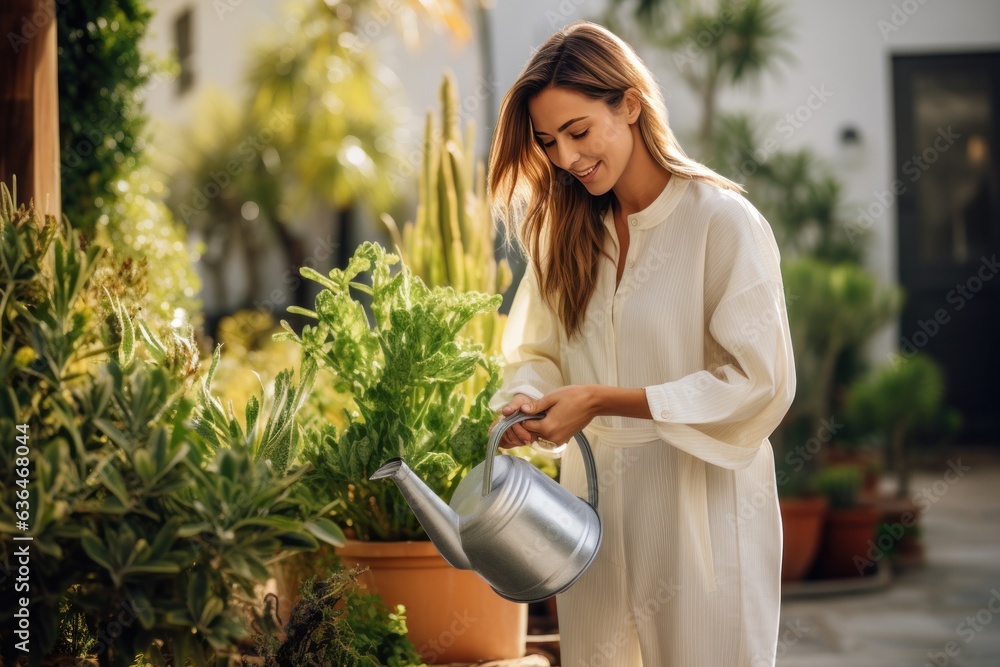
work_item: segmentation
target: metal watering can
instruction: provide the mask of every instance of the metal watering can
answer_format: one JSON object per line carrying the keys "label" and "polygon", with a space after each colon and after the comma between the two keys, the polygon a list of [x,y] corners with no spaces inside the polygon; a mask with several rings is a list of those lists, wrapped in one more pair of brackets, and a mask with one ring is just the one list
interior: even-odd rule
{"label": "metal watering can", "polygon": [[581,576],[596,556],[602,537],[601,522],[597,512],[598,490],[596,467],[588,440],[581,431],[575,437],[583,454],[588,488],[588,502],[578,498],[525,460],[511,456],[495,456],[504,431],[517,422],[545,417],[545,413],[529,414],[516,412],[495,425],[488,443],[486,459],[470,471],[455,490],[449,507],[425,485],[400,458],[389,460],[371,476],[371,480],[388,478],[395,482],[422,526],[445,560],[455,568],[475,570],[501,597],[518,602],[536,602],[566,590]]}

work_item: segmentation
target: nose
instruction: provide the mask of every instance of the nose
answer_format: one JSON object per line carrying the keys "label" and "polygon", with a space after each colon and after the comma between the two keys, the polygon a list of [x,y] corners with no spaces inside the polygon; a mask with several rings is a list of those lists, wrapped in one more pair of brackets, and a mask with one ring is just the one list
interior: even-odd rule
{"label": "nose", "polygon": [[569,169],[575,162],[579,160],[580,156],[579,152],[571,145],[566,142],[561,144],[557,144],[557,154],[559,161],[559,166],[564,169]]}

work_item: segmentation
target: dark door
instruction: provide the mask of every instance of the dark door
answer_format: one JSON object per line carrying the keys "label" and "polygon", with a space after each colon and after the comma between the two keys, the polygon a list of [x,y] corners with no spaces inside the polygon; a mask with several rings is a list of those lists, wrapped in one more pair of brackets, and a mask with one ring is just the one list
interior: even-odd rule
{"label": "dark door", "polygon": [[1000,180],[997,165],[1000,112],[1000,53],[893,57],[896,145],[899,275],[907,297],[900,321],[900,345],[903,353],[926,352],[943,366],[947,379],[949,404],[963,413],[962,441],[1000,442],[1000,392],[996,389],[1000,371],[1000,354],[996,348],[1000,333],[1000,267],[996,262],[1000,246]]}

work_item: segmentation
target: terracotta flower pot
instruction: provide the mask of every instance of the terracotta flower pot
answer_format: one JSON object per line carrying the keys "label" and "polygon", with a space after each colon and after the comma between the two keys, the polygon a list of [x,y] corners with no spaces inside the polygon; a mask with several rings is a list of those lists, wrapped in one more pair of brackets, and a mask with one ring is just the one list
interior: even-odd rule
{"label": "terracotta flower pot", "polygon": [[779,503],[782,523],[783,549],[781,569],[781,581],[799,581],[806,575],[815,558],[820,543],[827,505],[826,499],[822,497],[808,497],[806,498],[779,498]]}
{"label": "terracotta flower pot", "polygon": [[887,527],[886,534],[878,537],[875,545],[880,553],[888,553],[895,569],[903,569],[922,566],[924,562],[924,549],[920,534],[920,517],[922,509],[909,498],[879,497],[878,505],[882,512],[881,524]]}
{"label": "terracotta flower pot", "polygon": [[864,449],[843,449],[833,446],[824,449],[821,454],[821,459],[824,466],[831,466],[849,464],[857,466],[863,473],[861,492],[863,497],[874,498],[877,493],[878,486],[885,464],[883,451]]}
{"label": "terracotta flower pot", "polygon": [[516,658],[525,655],[528,605],[510,602],[497,595],[486,582],[473,572],[454,568],[445,561],[431,542],[365,542],[349,540],[338,552],[345,566],[363,565],[371,568],[358,579],[372,592],[379,594],[388,605],[405,604],[408,636],[428,664]]}
{"label": "terracotta flower pot", "polygon": [[871,541],[875,536],[882,514],[879,508],[872,506],[860,506],[855,508],[845,509],[830,509],[827,514],[820,550],[816,565],[816,573],[819,578],[831,579],[866,576],[872,563],[867,556]]}

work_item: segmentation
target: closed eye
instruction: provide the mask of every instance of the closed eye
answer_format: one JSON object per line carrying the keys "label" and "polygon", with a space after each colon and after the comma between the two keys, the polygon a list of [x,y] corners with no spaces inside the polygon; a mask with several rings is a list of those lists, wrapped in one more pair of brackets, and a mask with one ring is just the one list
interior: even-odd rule
{"label": "closed eye", "polygon": [[[584,137],[589,133],[589,128],[580,133],[575,135],[571,134],[571,138],[576,139],[580,139]],[[554,145],[555,141],[554,140],[549,142],[542,142],[541,144],[544,148],[548,148]]]}

